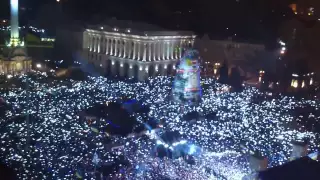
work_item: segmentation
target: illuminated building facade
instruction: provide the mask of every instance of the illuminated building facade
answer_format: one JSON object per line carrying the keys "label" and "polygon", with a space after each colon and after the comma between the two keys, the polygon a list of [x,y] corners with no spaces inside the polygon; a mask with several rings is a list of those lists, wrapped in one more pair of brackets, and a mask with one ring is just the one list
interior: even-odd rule
{"label": "illuminated building facade", "polygon": [[31,59],[27,59],[24,57],[14,56],[16,57],[13,57],[9,60],[2,57],[0,57],[0,73],[3,74],[8,74],[12,75],[23,74],[31,71],[32,67],[32,63]]}
{"label": "illuminated building facade", "polygon": [[314,74],[315,76],[314,72],[309,73],[300,75],[296,74],[297,73],[292,74],[291,87],[296,89],[303,88],[307,88],[313,85],[314,85]]}
{"label": "illuminated building facade", "polygon": [[[83,41],[84,57],[99,70],[100,73],[129,78],[135,78],[139,80],[144,80],[149,77],[159,75],[169,75],[174,74],[176,67],[175,65],[182,55],[184,48],[193,46],[195,35],[191,32],[186,32],[166,31],[152,28],[148,31],[148,26],[141,28],[142,27],[135,28],[133,23],[122,23],[122,25],[106,26],[95,27],[86,29],[83,34]],[[144,29],[142,30],[135,30],[137,29]],[[144,26],[144,24],[139,25]]]}

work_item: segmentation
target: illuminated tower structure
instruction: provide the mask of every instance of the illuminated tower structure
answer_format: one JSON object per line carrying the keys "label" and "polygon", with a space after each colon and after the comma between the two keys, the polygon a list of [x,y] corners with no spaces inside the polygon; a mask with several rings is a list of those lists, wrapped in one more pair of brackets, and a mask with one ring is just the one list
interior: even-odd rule
{"label": "illuminated tower structure", "polygon": [[24,46],[24,44],[21,40],[20,42],[19,29],[19,10],[19,0],[10,0],[11,16],[11,31],[10,42],[8,44],[9,48],[10,47]]}
{"label": "illuminated tower structure", "polygon": [[183,57],[181,58],[177,67],[173,90],[173,96],[176,101],[184,103],[196,104],[197,103],[201,100],[201,95],[200,74],[200,69],[199,62],[200,58],[198,50],[190,49],[185,52]]}
{"label": "illuminated tower structure", "polygon": [[0,55],[0,74],[13,75],[19,74],[23,74],[31,71],[32,67],[32,60],[31,58],[27,56],[26,50],[24,46],[24,42],[20,40],[19,31],[19,23],[18,16],[19,4],[18,0],[10,0],[11,14],[11,34],[9,42],[7,44],[7,48],[2,49],[2,51]]}

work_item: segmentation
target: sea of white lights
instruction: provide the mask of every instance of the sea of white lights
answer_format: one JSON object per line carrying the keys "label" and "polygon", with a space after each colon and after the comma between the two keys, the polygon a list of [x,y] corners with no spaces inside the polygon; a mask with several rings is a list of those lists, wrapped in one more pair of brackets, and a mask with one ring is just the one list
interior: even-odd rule
{"label": "sea of white lights", "polygon": [[[120,156],[124,156],[130,163],[129,167],[124,166],[112,174],[113,178],[135,179],[160,179],[165,177],[171,179],[195,179],[199,180],[216,179],[240,179],[250,172],[248,165],[247,157],[251,152],[258,151],[269,158],[270,166],[278,165],[288,161],[292,147],[291,141],[297,138],[308,137],[310,141],[310,151],[316,150],[319,137],[317,133],[307,132],[298,127],[293,111],[296,107],[311,106],[317,109],[320,105],[317,100],[306,100],[283,96],[255,102],[254,97],[264,94],[251,87],[246,87],[242,93],[235,93],[225,92],[228,86],[216,83],[214,79],[208,78],[202,79],[203,91],[202,102],[195,107],[176,103],[170,100],[172,78],[164,77],[158,77],[150,79],[146,82],[132,82],[114,81],[99,77],[90,77],[87,81],[59,80],[47,80],[47,75],[40,74],[35,77],[23,76],[18,78],[23,82],[29,84],[27,88],[14,87],[1,95],[12,107],[0,121],[1,134],[0,141],[0,152],[1,160],[14,168],[18,175],[19,179],[68,179],[72,178],[95,179],[95,165],[110,164]],[[103,132],[99,127],[81,120],[79,112],[86,109],[96,103],[102,103],[119,100],[125,96],[130,97],[150,106],[149,116],[164,122],[159,133],[178,130],[183,140],[174,144],[169,148],[173,149],[179,144],[188,144],[190,148],[189,154],[194,155],[195,165],[187,164],[182,158],[172,159],[155,157],[154,148],[163,143],[156,131],[147,132],[147,136],[131,136],[127,137],[111,136],[107,132]],[[183,116],[187,113],[195,110],[203,114],[203,118],[194,123],[183,120]],[[110,150],[107,145],[109,141],[123,145],[122,148]],[[19,117],[27,113],[31,114],[28,132],[25,118]],[[98,159],[92,161],[95,153]],[[216,112],[216,117],[208,115]],[[319,117],[312,116],[317,122]]]}

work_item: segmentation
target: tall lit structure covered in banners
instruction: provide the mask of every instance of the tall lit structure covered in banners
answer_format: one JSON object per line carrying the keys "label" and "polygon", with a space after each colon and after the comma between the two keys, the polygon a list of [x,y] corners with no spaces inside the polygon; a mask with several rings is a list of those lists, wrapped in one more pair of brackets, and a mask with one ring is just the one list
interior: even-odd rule
{"label": "tall lit structure covered in banners", "polygon": [[180,60],[180,61],[177,66],[176,75],[174,83],[173,92],[173,96],[175,100],[184,103],[188,103],[193,104],[198,103],[201,99],[201,95],[200,74],[200,69],[199,62],[200,58],[198,50],[190,49],[185,51],[184,55]]}

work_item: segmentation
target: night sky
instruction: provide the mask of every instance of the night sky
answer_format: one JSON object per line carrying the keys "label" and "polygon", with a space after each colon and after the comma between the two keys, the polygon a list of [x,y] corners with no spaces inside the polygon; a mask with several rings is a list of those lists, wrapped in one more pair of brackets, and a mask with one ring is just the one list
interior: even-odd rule
{"label": "night sky", "polygon": [[[149,23],[156,24],[169,29],[175,29],[192,30],[199,34],[207,33],[216,38],[224,38],[236,34],[237,38],[246,40],[257,41],[265,41],[276,39],[279,25],[293,16],[288,6],[293,0],[196,0],[192,1],[180,0],[90,0],[60,0],[60,4],[53,0],[20,0],[21,7],[25,8],[23,16],[24,20],[36,19],[40,16],[39,12],[44,5],[49,4],[54,8],[59,4],[65,14],[74,19],[91,23],[95,23],[100,22],[109,17],[115,17],[119,19],[148,22]],[[2,0],[0,3],[1,10],[0,17],[8,17],[9,13],[9,0]]]}

